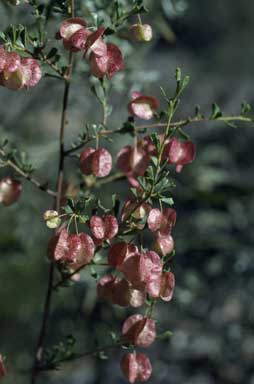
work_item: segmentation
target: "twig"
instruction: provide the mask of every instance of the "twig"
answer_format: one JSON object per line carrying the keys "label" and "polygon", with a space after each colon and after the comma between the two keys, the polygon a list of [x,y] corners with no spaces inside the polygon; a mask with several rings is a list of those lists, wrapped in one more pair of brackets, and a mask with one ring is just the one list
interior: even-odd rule
{"label": "twig", "polygon": [[[74,53],[70,52],[69,57],[69,62],[64,78],[65,83],[62,107],[61,120],[59,140],[59,150],[60,156],[59,161],[57,183],[57,195],[55,199],[54,207],[58,212],[60,211],[62,194],[63,185],[64,167],[64,159],[65,155],[64,150],[64,138],[66,123],[67,111],[69,95],[70,85],[70,81],[72,73],[73,67],[73,54]],[[31,380],[31,384],[35,384],[38,377],[39,371],[39,367],[41,363],[43,354],[45,339],[48,323],[49,318],[52,295],[53,291],[54,269],[54,264],[51,262],[49,270],[48,280],[48,284],[44,307],[42,323],[38,339],[34,363],[32,371]],[[74,18],[74,0],[70,0],[70,16]]]}
{"label": "twig", "polygon": [[[31,174],[25,172],[16,164],[11,160],[9,159],[7,160],[3,160],[6,164],[8,166],[15,170],[15,172],[33,184],[39,189],[44,192],[45,192],[50,195],[55,197],[56,196],[56,192],[48,188],[46,183],[44,184],[38,181],[38,180],[31,176]],[[0,155],[4,157],[8,156],[7,155],[3,149],[0,149]]]}

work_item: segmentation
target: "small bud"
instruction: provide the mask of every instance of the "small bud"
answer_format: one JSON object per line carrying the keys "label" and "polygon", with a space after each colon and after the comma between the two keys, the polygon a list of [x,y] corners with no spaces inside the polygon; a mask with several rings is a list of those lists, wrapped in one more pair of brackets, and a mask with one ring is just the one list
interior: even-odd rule
{"label": "small bud", "polygon": [[58,215],[58,212],[53,210],[48,210],[44,213],[43,217],[45,221],[48,228],[53,229],[57,228],[61,223],[61,220]]}
{"label": "small bud", "polygon": [[156,337],[156,328],[155,323],[153,319],[144,317],[140,314],[136,314],[127,318],[124,323],[122,329],[122,333],[126,340],[130,343],[136,346],[140,347],[145,348],[151,345],[154,341]]}
{"label": "small bud", "polygon": [[152,27],[148,24],[133,24],[130,29],[133,37],[136,41],[143,42],[148,42],[152,40],[153,36],[153,32]]}
{"label": "small bud", "polygon": [[134,383],[137,381],[143,382],[148,381],[152,373],[152,367],[149,358],[144,354],[139,352],[137,353],[133,352],[135,353],[126,353],[123,357],[121,361],[121,369],[123,373],[127,379],[130,383]]}
{"label": "small bud", "polygon": [[19,198],[22,190],[22,185],[19,181],[11,179],[10,177],[4,177],[0,182],[0,203],[3,203],[3,205],[7,206],[11,205],[16,202]]}

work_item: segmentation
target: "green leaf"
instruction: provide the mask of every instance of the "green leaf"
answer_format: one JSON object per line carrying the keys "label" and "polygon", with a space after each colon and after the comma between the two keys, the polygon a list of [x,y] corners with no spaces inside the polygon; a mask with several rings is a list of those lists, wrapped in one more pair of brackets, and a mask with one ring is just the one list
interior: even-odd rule
{"label": "green leaf", "polygon": [[212,106],[212,112],[210,118],[212,120],[214,120],[222,116],[222,113],[220,107],[215,103],[213,103]]}
{"label": "green leaf", "polygon": [[173,198],[164,197],[160,199],[162,202],[166,204],[171,206],[174,205],[174,201]]}
{"label": "green leaf", "polygon": [[251,112],[251,105],[245,101],[243,103],[242,101],[241,108],[241,115],[247,114],[247,113]]}
{"label": "green leaf", "polygon": [[168,330],[163,333],[158,335],[157,336],[157,340],[164,341],[171,339],[169,338],[174,334],[170,331]]}

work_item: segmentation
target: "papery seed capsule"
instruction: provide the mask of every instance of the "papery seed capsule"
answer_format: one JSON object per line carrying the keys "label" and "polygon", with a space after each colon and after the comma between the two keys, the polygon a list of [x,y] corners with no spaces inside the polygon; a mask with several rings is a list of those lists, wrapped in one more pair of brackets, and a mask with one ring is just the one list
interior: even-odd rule
{"label": "papery seed capsule", "polygon": [[152,27],[148,24],[133,24],[130,29],[133,37],[136,40],[140,42],[148,42],[152,40],[153,36],[153,32]]}
{"label": "papery seed capsule", "polygon": [[104,148],[100,148],[95,151],[92,156],[91,165],[91,170],[94,175],[98,177],[103,177],[107,176],[111,172],[112,166],[112,157],[110,153],[105,149]]}
{"label": "papery seed capsule", "polygon": [[168,302],[169,301],[172,299],[174,291],[175,283],[175,277],[173,273],[171,272],[164,272],[162,275],[161,281],[160,294],[161,299]]}
{"label": "papery seed capsule", "polygon": [[176,171],[180,173],[184,165],[191,163],[195,158],[196,151],[195,146],[192,142],[188,140],[184,142],[182,142],[176,138],[173,138],[165,147],[165,148],[163,156],[164,158],[168,158],[168,163],[171,164],[175,164],[176,166]]}
{"label": "papery seed capsule", "polygon": [[22,190],[22,183],[9,177],[4,177],[0,182],[0,203],[1,203],[5,206],[9,206],[16,202],[19,198]]}
{"label": "papery seed capsule", "polygon": [[96,53],[92,52],[90,56],[90,61],[91,71],[93,75],[99,78],[102,78],[105,74],[108,79],[111,79],[116,73],[124,68],[124,64],[122,54],[119,48],[114,44],[107,44],[107,51],[106,55],[100,56],[96,55]]}
{"label": "papery seed capsule", "polygon": [[80,168],[82,173],[86,175],[90,175],[92,173],[92,169],[91,165],[92,161],[92,156],[96,149],[89,147],[87,148],[81,152],[80,157]]}
{"label": "papery seed capsule", "polygon": [[123,357],[121,361],[121,369],[123,373],[127,379],[130,383],[134,383],[137,381],[143,382],[148,381],[152,373],[152,367],[149,358],[144,354],[139,352],[137,353],[133,352],[135,353],[126,353]]}
{"label": "papery seed capsule", "polygon": [[1,354],[0,355],[0,379],[3,378],[6,374],[7,373],[6,370],[3,358]]}
{"label": "papery seed capsule", "polygon": [[154,251],[163,256],[165,256],[170,253],[174,250],[174,241],[172,237],[173,236],[168,235],[158,236],[155,241],[153,245],[153,247]]}
{"label": "papery seed capsule", "polygon": [[100,279],[97,286],[97,290],[98,296],[105,299],[110,301],[114,304],[124,307],[130,306],[137,307],[141,306],[144,302],[146,297],[145,293],[137,290],[132,289],[130,285],[126,279],[110,275],[106,275]]}
{"label": "papery seed capsule", "polygon": [[47,210],[46,212],[45,210],[43,217],[45,221],[47,226],[51,229],[54,229],[58,227],[61,223],[61,218],[59,218],[58,212],[53,210]]}
{"label": "papery seed capsule", "polygon": [[49,240],[47,253],[48,257],[51,261],[56,261],[65,260],[69,249],[68,242],[69,235],[67,229],[63,229],[55,235]]}
{"label": "papery seed capsule", "polygon": [[128,110],[130,114],[145,120],[149,120],[153,117],[154,113],[159,107],[159,102],[156,98],[152,96],[148,96],[144,95],[139,92],[133,92],[132,95],[132,99],[129,103],[128,106]]}
{"label": "papery seed capsule", "polygon": [[144,317],[138,313],[127,318],[124,323],[122,329],[122,333],[126,340],[130,343],[136,346],[145,348],[151,345],[154,341],[156,337],[156,328],[154,320],[149,318]]}
{"label": "papery seed capsule", "polygon": [[112,245],[109,250],[108,257],[108,261],[110,265],[115,267],[116,268],[120,267],[124,260],[125,260],[130,256],[138,252],[138,250],[137,246],[123,242],[119,242]]}

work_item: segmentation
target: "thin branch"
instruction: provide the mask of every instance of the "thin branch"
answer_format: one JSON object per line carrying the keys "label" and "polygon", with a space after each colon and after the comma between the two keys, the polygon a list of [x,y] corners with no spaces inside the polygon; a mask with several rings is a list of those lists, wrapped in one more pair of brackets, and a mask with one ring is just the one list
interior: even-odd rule
{"label": "thin branch", "polygon": [[78,354],[74,354],[69,357],[61,359],[56,360],[51,363],[50,362],[40,366],[37,368],[41,371],[45,371],[55,369],[59,364],[69,362],[80,359],[90,356],[93,356],[106,351],[109,350],[116,348],[122,345],[123,344],[123,340],[119,340],[114,344],[109,345],[92,350],[94,351],[89,351],[82,353]]}
{"label": "thin branch", "polygon": [[[172,122],[169,127],[180,127],[184,126],[188,124],[194,123],[211,122],[211,121],[218,122],[230,123],[235,122],[241,122],[250,123],[254,122],[254,116],[252,117],[243,116],[239,115],[240,116],[231,116],[219,117],[215,119],[211,118],[199,117],[191,117],[183,120]],[[136,130],[150,129],[164,127],[168,126],[167,125],[166,121],[165,123],[155,123],[147,125],[142,125],[136,126]]]}
{"label": "thin branch", "polygon": [[[11,160],[7,159],[9,160],[3,160],[6,164],[8,166],[12,168],[18,174],[33,184],[39,189],[44,192],[45,192],[50,195],[55,197],[56,196],[56,192],[48,188],[46,183],[44,184],[38,181],[38,180],[31,176],[31,174],[25,172],[16,164]],[[7,155],[3,149],[0,149],[0,155],[4,157],[8,156]]]}
{"label": "thin branch", "polygon": [[[70,80],[72,75],[73,65],[73,54],[74,53],[70,52],[68,66],[65,73],[64,79],[65,83],[64,90],[62,105],[61,121],[59,139],[59,155],[60,153],[59,161],[57,181],[57,195],[55,199],[54,207],[59,213],[61,206],[61,202],[63,186],[64,166],[64,159],[65,155],[64,150],[64,139],[67,116],[67,111],[69,96],[70,84]],[[49,318],[52,295],[53,291],[54,271],[54,265],[52,261],[50,265],[48,277],[48,284],[44,306],[42,322],[37,344],[36,352],[31,377],[31,384],[35,384],[38,377],[39,371],[39,367],[41,363],[44,349],[45,340]],[[71,17],[74,17],[74,0],[70,0],[70,13]]]}

